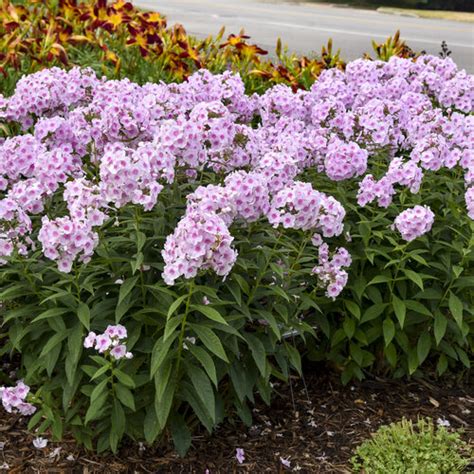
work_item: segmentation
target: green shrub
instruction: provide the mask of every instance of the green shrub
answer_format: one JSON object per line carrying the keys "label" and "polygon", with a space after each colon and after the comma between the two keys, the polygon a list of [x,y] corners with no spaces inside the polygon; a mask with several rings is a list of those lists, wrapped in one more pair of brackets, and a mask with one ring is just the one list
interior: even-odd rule
{"label": "green shrub", "polygon": [[372,439],[365,442],[357,448],[352,464],[355,472],[363,472],[367,474],[449,474],[460,473],[468,463],[468,459],[460,453],[467,446],[461,439],[459,433],[451,433],[443,426],[435,428],[431,419],[419,419],[416,424],[404,419],[400,422],[391,424],[387,426],[383,426],[374,434]]}
{"label": "green shrub", "polygon": [[[362,208],[355,204],[357,188],[346,185],[330,191],[349,211],[347,221],[352,241],[346,245],[353,258],[349,279],[343,299],[321,304],[321,313],[314,315],[313,320],[321,330],[319,344],[309,346],[309,357],[314,360],[330,360],[342,369],[343,382],[355,377],[362,379],[365,371],[389,374],[398,377],[422,373],[420,367],[428,361],[435,362],[438,375],[442,375],[450,366],[459,365],[470,370],[474,343],[474,224],[463,211],[463,177],[441,172],[427,174],[420,193],[412,194],[405,190],[396,197],[396,204],[384,209],[371,205]],[[390,227],[399,210],[416,205],[429,205],[436,217],[431,233],[408,243],[401,241]],[[317,189],[330,190],[318,180]]]}

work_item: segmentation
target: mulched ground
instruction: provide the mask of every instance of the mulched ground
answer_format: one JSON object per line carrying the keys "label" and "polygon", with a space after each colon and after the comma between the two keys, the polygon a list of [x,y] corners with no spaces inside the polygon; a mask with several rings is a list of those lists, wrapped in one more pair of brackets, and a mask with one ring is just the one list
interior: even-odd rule
{"label": "mulched ground", "polygon": [[[474,386],[469,382],[444,381],[442,386],[436,382],[416,381],[369,380],[343,387],[336,374],[314,368],[304,381],[294,379],[291,386],[278,386],[280,394],[270,408],[260,404],[255,410],[254,425],[248,428],[241,424],[223,426],[212,436],[202,434],[193,438],[193,447],[183,461],[168,447],[152,449],[135,445],[125,446],[117,456],[100,457],[86,452],[77,447],[71,438],[57,444],[50,442],[45,449],[35,449],[32,444],[33,436],[26,431],[24,420],[8,416],[0,420],[0,471],[14,473],[36,472],[47,473],[162,473],[203,473],[253,472],[349,473],[350,459],[356,447],[381,425],[400,420],[403,416],[416,420],[419,415],[448,421],[453,429],[464,428],[464,440],[474,447]],[[244,464],[238,465],[234,455],[237,447],[244,449],[246,458]],[[280,458],[290,462],[290,468],[283,466]],[[1,470],[3,462],[5,470]]]}

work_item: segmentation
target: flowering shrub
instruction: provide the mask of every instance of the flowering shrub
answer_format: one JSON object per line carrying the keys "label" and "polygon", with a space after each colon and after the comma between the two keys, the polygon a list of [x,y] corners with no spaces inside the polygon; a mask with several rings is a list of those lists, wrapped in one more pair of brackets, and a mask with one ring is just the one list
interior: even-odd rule
{"label": "flowering shrub", "polygon": [[415,373],[425,361],[436,361],[439,373],[459,363],[470,366],[468,352],[473,343],[473,223],[471,219],[473,175],[472,110],[473,79],[448,59],[424,56],[415,61],[393,57],[388,62],[360,60],[348,64],[346,70],[326,70],[309,91],[295,91],[280,84],[260,96],[245,94],[243,80],[229,72],[216,76],[202,69],[182,84],[145,84],[96,78],[91,70],[45,70],[20,80],[12,97],[0,97],[0,117],[9,136],[0,145],[0,235],[3,269],[1,273],[5,350],[19,353],[26,382],[37,389],[34,400],[38,409],[29,423],[60,437],[65,424],[85,446],[116,450],[123,436],[150,442],[169,434],[182,454],[191,444],[190,430],[200,423],[210,431],[226,417],[236,416],[251,424],[251,408],[256,393],[269,404],[273,379],[287,380],[291,370],[301,373],[301,352],[315,359],[329,359],[341,368],[344,381],[363,376],[365,370],[391,371],[397,376]]}

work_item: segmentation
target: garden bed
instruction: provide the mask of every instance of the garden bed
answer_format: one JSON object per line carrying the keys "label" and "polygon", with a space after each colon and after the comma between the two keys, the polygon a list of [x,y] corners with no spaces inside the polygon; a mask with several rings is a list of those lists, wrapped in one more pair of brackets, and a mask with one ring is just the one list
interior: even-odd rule
{"label": "garden bed", "polygon": [[[185,460],[178,457],[171,444],[157,448],[140,450],[139,444],[128,444],[115,456],[100,457],[82,450],[68,437],[61,443],[49,443],[45,449],[35,449],[32,444],[34,436],[26,431],[26,422],[14,415],[0,421],[0,442],[6,442],[0,457],[0,463],[7,462],[11,472],[202,472],[209,468],[209,473],[238,471],[243,472],[282,472],[292,470],[296,472],[348,472],[354,449],[381,425],[400,420],[403,416],[415,420],[421,415],[448,421],[452,428],[464,430],[463,439],[473,446],[474,442],[473,424],[474,402],[472,382],[457,383],[454,379],[446,380],[441,387],[437,382],[374,379],[351,385],[342,386],[337,375],[317,367],[307,371],[306,390],[303,381],[294,379],[292,385],[281,385],[271,408],[258,403],[252,428],[248,428],[239,422],[234,425],[227,423],[210,437],[204,431],[193,436],[193,445]],[[234,455],[237,447],[244,449],[246,460],[239,466]],[[281,464],[280,457],[291,462],[289,470]],[[58,457],[50,457],[56,448],[61,448]],[[70,455],[75,460],[67,460]]]}

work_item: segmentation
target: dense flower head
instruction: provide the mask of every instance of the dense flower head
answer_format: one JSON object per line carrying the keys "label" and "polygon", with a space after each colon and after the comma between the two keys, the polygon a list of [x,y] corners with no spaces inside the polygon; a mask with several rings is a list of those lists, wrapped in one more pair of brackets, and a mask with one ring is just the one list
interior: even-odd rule
{"label": "dense flower head", "polygon": [[268,212],[270,207],[269,197],[268,180],[263,173],[256,172],[236,171],[225,178],[225,187],[231,196],[231,202],[235,210],[236,217],[243,219],[248,222],[252,222],[257,220]]}
{"label": "dense flower head", "polygon": [[293,185],[287,187],[278,192],[273,199],[271,205],[271,210],[268,215],[269,222],[275,226],[281,225],[286,228],[317,231],[322,233],[323,237],[331,237],[341,234],[343,229],[343,221],[345,214],[344,209],[338,201],[331,197],[314,190],[311,184],[295,181]]}
{"label": "dense flower head", "polygon": [[106,328],[105,332],[101,334],[97,334],[93,331],[89,332],[84,340],[83,344],[85,348],[93,348],[101,354],[108,354],[114,360],[119,360],[125,358],[130,360],[133,356],[131,352],[127,351],[126,343],[124,341],[128,336],[127,329],[122,325],[119,324],[115,325],[110,325]]}
{"label": "dense flower head", "polygon": [[394,222],[394,226],[400,233],[403,239],[409,242],[429,232],[434,222],[434,214],[428,206],[423,206],[417,205],[400,213],[396,218]]}
{"label": "dense flower head", "polygon": [[234,264],[237,257],[237,252],[231,246],[233,239],[226,224],[222,218],[212,212],[203,213],[198,210],[190,210],[179,222],[174,232],[167,239],[162,254],[165,264],[163,275],[164,281],[171,286],[178,277],[192,278],[202,269],[212,269],[217,274],[225,277],[230,271]]}
{"label": "dense flower head", "polygon": [[163,188],[163,186],[157,182],[156,170],[152,169],[151,154],[145,153],[140,149],[134,150],[128,149],[120,143],[107,145],[100,166],[100,175],[101,181],[100,185],[101,193],[105,200],[111,203],[118,208],[122,207],[128,203],[141,204],[145,210],[151,210],[156,203],[158,195]]}
{"label": "dense flower head", "polygon": [[32,404],[26,401],[26,399],[30,391],[30,387],[20,380],[14,387],[8,387],[0,386],[0,398],[6,411],[10,413],[18,413],[29,416],[35,413],[36,407]]}
{"label": "dense flower head", "polygon": [[335,181],[338,181],[351,178],[355,176],[359,176],[365,172],[367,168],[367,162],[368,152],[362,149],[354,142],[344,143],[338,139],[334,139],[328,146],[324,163],[327,176]]}
{"label": "dense flower head", "polygon": [[79,257],[79,261],[87,263],[89,261],[98,242],[98,237],[97,233],[93,231],[92,223],[86,219],[76,219],[68,217],[63,217],[50,220],[46,215],[42,219],[42,226],[39,232],[38,239],[42,243],[44,255],[50,259],[58,261],[58,268],[62,271],[67,273],[70,272],[75,259]]}
{"label": "dense flower head", "polygon": [[4,107],[5,118],[10,121],[17,121],[27,128],[34,122],[34,117],[41,116],[44,112],[54,112],[65,113],[68,107],[77,105],[88,98],[92,89],[100,82],[91,69],[73,68],[69,71],[54,67],[50,69],[45,69],[35,74],[22,77],[17,83],[14,95],[8,99]]}

